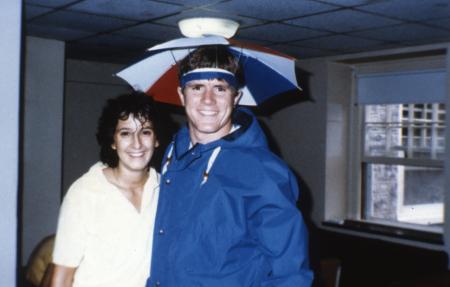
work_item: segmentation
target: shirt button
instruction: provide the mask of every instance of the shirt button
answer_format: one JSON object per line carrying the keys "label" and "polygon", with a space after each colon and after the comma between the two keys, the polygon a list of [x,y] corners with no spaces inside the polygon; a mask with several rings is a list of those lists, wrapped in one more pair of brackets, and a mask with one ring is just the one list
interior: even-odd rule
{"label": "shirt button", "polygon": [[159,234],[162,235],[165,233],[164,229],[161,228],[159,231]]}
{"label": "shirt button", "polygon": [[155,283],[155,287],[159,287],[161,285],[159,281],[156,281]]}
{"label": "shirt button", "polygon": [[171,183],[170,179],[166,179],[165,182],[167,185]]}

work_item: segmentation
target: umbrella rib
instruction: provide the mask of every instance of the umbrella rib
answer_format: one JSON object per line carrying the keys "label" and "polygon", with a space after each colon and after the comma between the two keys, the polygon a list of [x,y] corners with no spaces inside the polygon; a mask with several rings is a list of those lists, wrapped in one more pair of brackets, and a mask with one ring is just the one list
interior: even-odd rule
{"label": "umbrella rib", "polygon": [[172,57],[174,61],[174,64],[177,64],[177,62],[172,50],[169,50]]}

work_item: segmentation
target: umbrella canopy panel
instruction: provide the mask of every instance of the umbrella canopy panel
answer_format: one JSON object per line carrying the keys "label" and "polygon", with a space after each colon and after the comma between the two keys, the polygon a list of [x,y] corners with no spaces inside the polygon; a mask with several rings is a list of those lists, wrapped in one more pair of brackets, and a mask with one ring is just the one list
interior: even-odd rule
{"label": "umbrella canopy panel", "polygon": [[228,45],[230,51],[240,62],[244,71],[245,85],[242,90],[243,95],[239,103],[241,105],[257,105],[271,97],[281,93],[299,88],[295,74],[295,59],[264,47],[241,44],[233,39],[233,45],[225,38],[214,36],[199,38],[183,38],[177,39],[157,45],[148,50],[153,53],[148,57],[119,72],[117,75],[127,81],[134,89],[144,91],[158,101],[166,103],[181,105],[177,91],[179,84],[177,63],[198,47],[208,45]]}

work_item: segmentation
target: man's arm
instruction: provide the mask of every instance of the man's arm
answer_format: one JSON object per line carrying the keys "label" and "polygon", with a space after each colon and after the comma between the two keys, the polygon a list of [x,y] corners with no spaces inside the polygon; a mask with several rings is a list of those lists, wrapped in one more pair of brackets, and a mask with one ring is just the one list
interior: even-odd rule
{"label": "man's arm", "polygon": [[250,218],[250,224],[254,238],[258,241],[261,249],[265,256],[270,268],[269,273],[262,279],[262,287],[270,286],[285,287],[291,286],[302,287],[310,287],[312,283],[313,275],[309,267],[308,242],[308,233],[302,217],[296,206],[296,201],[298,190],[296,181],[292,174],[288,171],[288,175],[284,174],[283,176],[279,177],[270,172],[264,175],[264,179],[259,187],[259,194],[262,196],[252,204],[253,213]]}
{"label": "man's arm", "polygon": [[74,273],[75,275],[76,268],[72,267],[68,267],[55,264],[54,264],[52,270],[51,269],[50,281],[50,285],[44,286],[45,287],[72,287],[73,283]]}

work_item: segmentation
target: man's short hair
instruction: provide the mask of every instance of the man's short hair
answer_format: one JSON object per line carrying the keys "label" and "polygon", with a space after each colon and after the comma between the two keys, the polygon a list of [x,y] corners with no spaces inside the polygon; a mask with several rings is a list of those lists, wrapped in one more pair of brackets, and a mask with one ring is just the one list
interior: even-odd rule
{"label": "man's short hair", "polygon": [[230,72],[234,74],[238,82],[239,88],[244,85],[244,79],[243,75],[242,68],[238,60],[229,50],[227,46],[221,45],[215,45],[211,46],[203,46],[198,48],[192,52],[182,60],[179,64],[179,79],[183,75],[190,71],[201,68],[218,68],[223,69]]}

